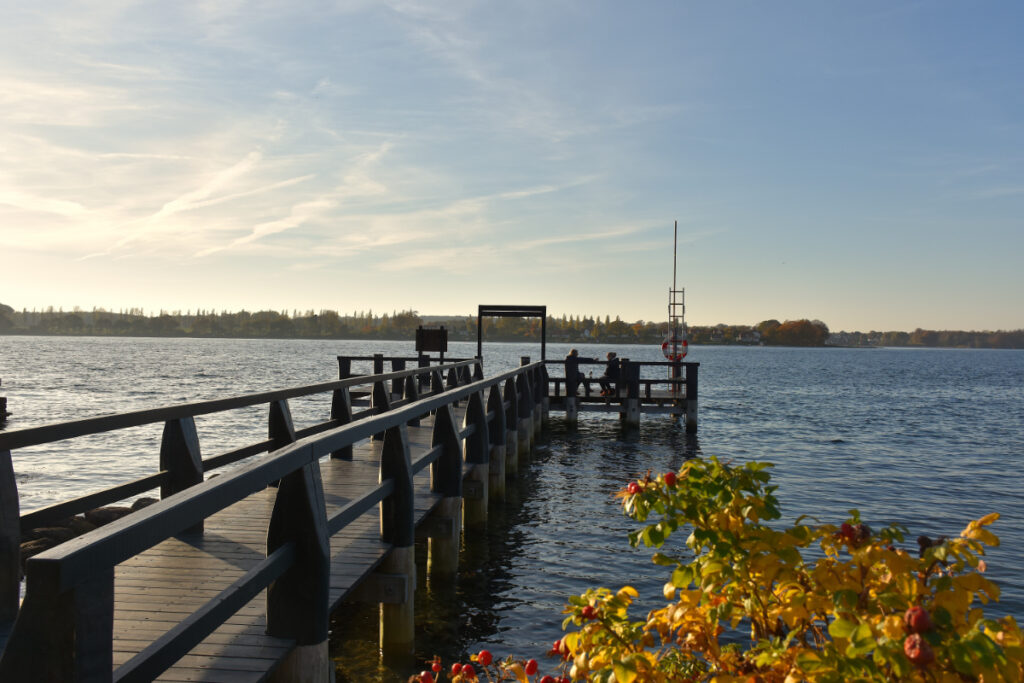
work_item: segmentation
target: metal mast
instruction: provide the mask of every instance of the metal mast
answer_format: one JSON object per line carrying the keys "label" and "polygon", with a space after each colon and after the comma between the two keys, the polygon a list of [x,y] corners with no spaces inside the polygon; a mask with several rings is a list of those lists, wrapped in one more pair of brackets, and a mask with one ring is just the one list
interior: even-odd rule
{"label": "metal mast", "polygon": [[678,221],[674,221],[673,269],[673,279],[672,286],[669,291],[668,318],[668,337],[682,340],[686,339],[686,334],[684,318],[685,312],[685,288],[677,288],[677,263]]}

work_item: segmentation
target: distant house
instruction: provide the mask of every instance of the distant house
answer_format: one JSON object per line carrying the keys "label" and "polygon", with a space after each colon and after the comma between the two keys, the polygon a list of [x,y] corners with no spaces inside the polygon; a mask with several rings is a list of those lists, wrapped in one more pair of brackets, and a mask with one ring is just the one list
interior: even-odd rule
{"label": "distant house", "polygon": [[755,330],[741,332],[737,336],[737,342],[741,344],[759,344],[761,341],[761,332]]}

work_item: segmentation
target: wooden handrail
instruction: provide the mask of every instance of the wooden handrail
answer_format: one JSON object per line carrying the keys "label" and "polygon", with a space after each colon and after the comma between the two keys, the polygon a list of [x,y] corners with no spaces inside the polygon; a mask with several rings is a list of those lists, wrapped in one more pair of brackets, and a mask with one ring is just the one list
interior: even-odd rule
{"label": "wooden handrail", "polygon": [[[30,558],[26,564],[26,595],[23,609],[46,610],[47,601],[79,591],[94,612],[112,614],[114,569],[118,564],[179,533],[194,528],[211,515],[276,482],[282,482],[270,527],[290,534],[295,525],[285,522],[273,526],[282,495],[317,496],[303,481],[318,480],[317,460],[378,433],[386,432],[384,452],[395,452],[391,434],[399,434],[405,444],[405,424],[427,413],[445,410],[457,401],[468,399],[476,420],[456,433],[456,446],[466,439],[481,439],[489,422],[502,416],[484,411],[483,393],[491,387],[508,387],[511,379],[528,391],[530,374],[544,367],[536,362],[487,379],[446,387],[418,400],[400,400],[383,412],[371,409],[350,422],[295,439],[261,458],[222,476],[201,481],[135,513]],[[299,559],[287,537],[282,545],[272,544],[267,559],[115,672],[115,680],[146,680],[158,675],[272,581],[287,591],[287,573]],[[59,425],[22,431],[20,437],[0,446],[9,448],[11,443],[46,443],[44,436],[57,440],[133,426],[278,400],[289,438],[295,438],[285,399],[366,383],[366,377],[286,390],[80,421],[71,428]],[[294,530],[298,535],[321,534],[319,544],[376,505],[402,493],[403,503],[390,503],[410,510],[412,492],[407,482],[400,487],[382,471],[382,481],[326,519],[320,509],[320,523],[313,519],[314,530]],[[417,459],[411,472],[407,466],[405,478],[439,460],[450,447],[438,443]],[[374,377],[375,384],[426,372],[424,367]],[[47,663],[47,672],[64,672],[74,653],[61,653],[61,663]],[[20,652],[15,663],[0,661],[0,671],[20,671],[25,662]],[[9,642],[37,637],[32,630],[20,635],[17,625]],[[271,632],[294,627],[287,619],[267,626]],[[450,373],[479,362],[452,363]],[[289,503],[286,509],[309,509],[307,503],[297,507]],[[103,633],[94,637],[102,650]],[[92,666],[110,654],[98,655]],[[520,401],[533,399],[523,394]]]}

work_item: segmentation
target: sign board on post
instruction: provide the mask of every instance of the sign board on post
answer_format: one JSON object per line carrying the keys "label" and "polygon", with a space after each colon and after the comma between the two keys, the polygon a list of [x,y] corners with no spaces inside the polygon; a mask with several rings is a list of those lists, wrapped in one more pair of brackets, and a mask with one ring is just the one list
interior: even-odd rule
{"label": "sign board on post", "polygon": [[416,329],[416,351],[419,353],[437,352],[442,354],[447,351],[448,334],[446,328],[443,326],[437,329],[424,328],[421,326]]}

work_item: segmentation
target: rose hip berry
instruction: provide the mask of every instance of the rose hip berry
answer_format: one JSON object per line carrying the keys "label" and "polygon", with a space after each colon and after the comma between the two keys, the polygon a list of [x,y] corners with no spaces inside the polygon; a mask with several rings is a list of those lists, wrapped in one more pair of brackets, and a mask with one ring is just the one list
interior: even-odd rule
{"label": "rose hip berry", "polygon": [[907,636],[904,642],[904,653],[913,664],[919,667],[924,668],[933,662],[935,658],[934,652],[929,644],[924,640],[920,634],[916,633]]}
{"label": "rose hip berry", "polygon": [[538,668],[538,663],[535,659],[531,659],[526,662],[524,669],[526,675],[531,676],[537,672]]}
{"label": "rose hip berry", "polygon": [[456,663],[452,665],[451,672],[452,676],[457,676],[462,670],[464,666],[460,663]]}
{"label": "rose hip berry", "polygon": [[912,606],[906,612],[904,618],[905,627],[909,633],[914,634],[924,633],[933,629],[933,624],[929,612],[921,606]]}
{"label": "rose hip berry", "polygon": [[597,618],[597,613],[595,608],[591,605],[587,605],[582,608],[581,612],[581,616],[584,620],[589,621]]}
{"label": "rose hip berry", "polygon": [[476,674],[475,669],[469,664],[463,665],[461,672],[464,677],[471,679],[476,679]]}
{"label": "rose hip berry", "polygon": [[434,683],[434,678],[430,671],[422,671],[419,677],[419,683]]}
{"label": "rose hip berry", "polygon": [[664,480],[665,484],[669,487],[675,487],[677,480],[677,475],[673,472],[667,472],[664,476]]}
{"label": "rose hip berry", "polygon": [[477,658],[478,662],[483,666],[489,666],[493,660],[492,655],[488,650],[481,650]]}
{"label": "rose hip berry", "polygon": [[545,675],[545,676],[541,678],[540,683],[556,683],[554,678],[550,675]]}
{"label": "rose hip berry", "polygon": [[641,488],[638,482],[634,481],[628,484],[627,488],[627,492],[632,495],[640,494]]}

